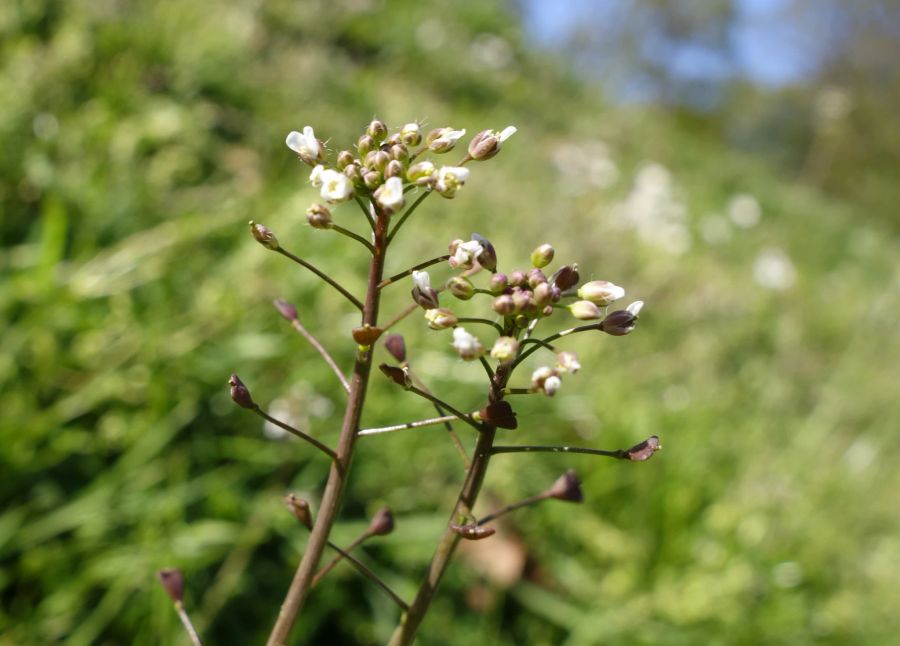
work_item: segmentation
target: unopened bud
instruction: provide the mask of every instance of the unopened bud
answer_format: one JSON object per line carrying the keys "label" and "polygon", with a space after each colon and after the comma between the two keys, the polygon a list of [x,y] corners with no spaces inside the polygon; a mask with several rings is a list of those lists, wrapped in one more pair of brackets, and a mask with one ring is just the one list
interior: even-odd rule
{"label": "unopened bud", "polygon": [[503,294],[495,298],[492,304],[492,309],[499,314],[505,316],[512,315],[515,311],[515,303],[511,295]]}
{"label": "unopened bud", "polygon": [[273,301],[274,306],[283,317],[290,322],[295,321],[299,319],[297,308],[292,304],[281,299]]}
{"label": "unopened bud", "polygon": [[490,241],[476,233],[472,233],[472,239],[478,242],[482,247],[482,252],[476,256],[477,262],[484,268],[492,272],[496,269],[497,263],[497,256],[494,248]]}
{"label": "unopened bud", "polygon": [[312,530],[312,517],[309,503],[305,500],[298,497],[294,493],[290,493],[285,496],[285,502],[290,510],[300,523],[308,529]]}
{"label": "unopened bud", "polygon": [[343,150],[338,153],[337,160],[337,167],[343,171],[346,167],[355,162],[355,159],[352,153],[348,150]]}
{"label": "unopened bud", "polygon": [[657,451],[662,449],[659,437],[655,435],[627,450],[626,454],[629,460],[634,461],[644,461],[650,458]]}
{"label": "unopened bud", "polygon": [[182,603],[183,599],[184,581],[183,576],[180,570],[175,568],[168,568],[157,571],[157,576],[167,595],[176,603]]}
{"label": "unopened bud", "polygon": [[369,169],[383,173],[391,159],[388,153],[382,150],[375,150],[367,154],[365,158],[365,164]]}
{"label": "unopened bud", "polygon": [[484,408],[478,412],[477,418],[488,424],[499,428],[510,429],[516,429],[517,425],[516,414],[507,400],[500,400],[489,404]]}
{"label": "unopened bud", "polygon": [[398,362],[403,363],[406,361],[406,351],[405,342],[403,336],[399,334],[391,334],[385,337],[384,344],[386,349]]}
{"label": "unopened bud", "polygon": [[400,131],[400,140],[408,146],[418,146],[421,142],[420,126],[416,123],[408,123],[403,126]]}
{"label": "unopened bud", "polygon": [[441,154],[451,151],[455,146],[457,142],[467,132],[464,130],[454,130],[448,127],[433,129],[426,138],[426,143],[431,151],[437,154]]}
{"label": "unopened bud", "polygon": [[512,294],[511,294],[514,305],[514,310],[516,313],[520,313],[528,309],[532,302],[531,296],[530,292],[518,288],[513,290]]}
{"label": "unopened bud", "polygon": [[523,271],[516,270],[509,274],[509,285],[514,286],[524,286],[527,282],[527,277]]}
{"label": "unopened bud", "polygon": [[623,336],[628,334],[635,328],[637,317],[626,310],[618,310],[609,314],[601,323],[600,329],[608,334],[615,336]]}
{"label": "unopened bud", "polygon": [[481,161],[489,159],[496,155],[499,151],[503,142],[510,136],[516,132],[515,126],[509,126],[499,133],[492,130],[485,130],[477,134],[471,141],[468,147],[468,154],[470,158],[477,161]]}
{"label": "unopened bud", "polygon": [[230,395],[234,402],[240,406],[247,409],[254,410],[258,408],[253,400],[249,391],[236,374],[232,374],[228,381],[230,388]]}
{"label": "unopened bud", "polygon": [[361,346],[366,347],[372,346],[382,333],[382,329],[365,323],[363,326],[357,327],[352,330],[352,336],[357,343]]}
{"label": "unopened bud", "polygon": [[561,371],[568,372],[573,374],[580,370],[581,366],[576,354],[570,351],[563,351],[558,354],[557,357],[558,366]]}
{"label": "unopened bud", "polygon": [[374,190],[380,186],[382,178],[380,173],[371,170],[363,173],[363,183],[369,190]]}
{"label": "unopened bud", "polygon": [[314,228],[321,229],[330,229],[332,225],[331,211],[323,205],[319,204],[313,204],[306,210],[307,220],[310,225]]}
{"label": "unopened bud", "polygon": [[445,308],[434,308],[426,310],[425,314],[425,318],[429,327],[434,330],[439,330],[448,329],[454,327],[458,324],[458,319],[454,313],[450,310]]}
{"label": "unopened bud", "polygon": [[494,528],[472,524],[473,525],[466,525],[450,524],[450,529],[464,539],[469,540],[481,540],[492,536],[496,531]]}
{"label": "unopened bud", "polygon": [[357,146],[358,152],[362,159],[377,147],[377,144],[373,137],[369,135],[364,135],[359,138]]}
{"label": "unopened bud", "polygon": [[592,301],[580,300],[569,305],[568,308],[571,313],[576,319],[583,320],[592,320],[599,319],[602,314],[599,308]]}
{"label": "unopened bud", "polygon": [[393,530],[395,525],[393,515],[391,511],[388,507],[383,507],[376,512],[371,521],[367,532],[373,535],[385,535],[390,534]]}
{"label": "unopened bud", "polygon": [[419,186],[423,186],[433,184],[436,180],[436,176],[437,170],[433,163],[429,161],[421,161],[410,166],[407,172],[407,179],[411,182]]}
{"label": "unopened bud", "polygon": [[608,281],[596,280],[584,284],[578,289],[577,293],[579,298],[590,301],[601,307],[605,306],[623,297],[625,293],[624,289]]}
{"label": "unopened bud", "polygon": [[394,177],[402,178],[404,170],[403,165],[400,161],[395,160],[391,160],[387,165],[385,169],[384,174],[385,178],[389,178]]}
{"label": "unopened bud", "polygon": [[404,144],[394,144],[391,148],[389,153],[393,160],[400,162],[404,167],[409,160],[410,156],[408,149]]}
{"label": "unopened bud", "polygon": [[385,363],[381,363],[378,367],[384,375],[402,387],[408,389],[413,385],[406,366],[402,367],[391,366]]}
{"label": "unopened bud", "polygon": [[452,276],[445,285],[452,295],[461,300],[469,300],[475,295],[475,287],[468,279],[462,276]]}
{"label": "unopened bud", "polygon": [[271,250],[276,250],[281,249],[277,239],[271,230],[261,224],[256,223],[251,220],[249,224],[253,237],[264,247]]}
{"label": "unopened bud", "polygon": [[538,307],[542,308],[550,302],[551,298],[552,288],[546,281],[535,286],[533,290],[533,300]]}
{"label": "unopened bud", "polygon": [[508,283],[506,275],[502,273],[493,273],[490,279],[488,289],[494,294],[501,294],[506,290]]}
{"label": "unopened bud", "polygon": [[559,500],[580,503],[583,501],[583,494],[576,474],[573,470],[569,470],[557,479],[547,492],[548,496]]}
{"label": "unopened bud", "polygon": [[371,121],[366,130],[366,134],[373,139],[373,141],[379,143],[384,140],[387,135],[388,130],[386,124],[379,120],[376,119]]}
{"label": "unopened bud", "polygon": [[547,283],[547,279],[544,273],[538,268],[534,268],[530,270],[527,276],[528,285],[533,288],[543,283]]}
{"label": "unopened bud", "polygon": [[540,268],[547,266],[552,262],[555,252],[553,247],[549,244],[542,244],[533,250],[531,254],[531,262],[533,267]]}
{"label": "unopened bud", "polygon": [[357,163],[353,162],[344,168],[342,172],[355,186],[363,183],[363,179],[360,167]]}
{"label": "unopened bud", "polygon": [[497,338],[491,350],[491,356],[499,361],[503,363],[510,361],[516,358],[519,347],[519,343],[514,337],[506,336],[502,336]]}
{"label": "unopened bud", "polygon": [[580,278],[576,265],[568,266],[569,265],[561,267],[552,277],[551,280],[560,290],[565,291],[578,283]]}

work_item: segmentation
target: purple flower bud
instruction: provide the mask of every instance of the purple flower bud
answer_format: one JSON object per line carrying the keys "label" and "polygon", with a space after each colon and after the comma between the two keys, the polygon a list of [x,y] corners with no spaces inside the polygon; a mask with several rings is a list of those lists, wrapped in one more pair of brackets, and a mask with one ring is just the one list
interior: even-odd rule
{"label": "purple flower bud", "polygon": [[569,265],[561,267],[552,277],[551,280],[563,292],[577,284],[580,278],[576,265],[568,266]]}
{"label": "purple flower bud", "polygon": [[542,308],[550,302],[551,298],[552,288],[546,281],[535,286],[533,292],[533,298],[534,302],[537,306]]}
{"label": "purple flower bud", "polygon": [[157,576],[167,595],[176,603],[183,603],[183,595],[184,583],[183,576],[180,570],[175,568],[167,568],[158,571]]}
{"label": "purple flower bud", "polygon": [[432,287],[420,287],[417,285],[412,289],[411,293],[413,300],[421,307],[426,310],[437,309],[439,305],[438,294]]}
{"label": "purple flower bud", "polygon": [[514,305],[514,310],[516,313],[520,313],[526,310],[532,303],[531,293],[515,287],[511,295]]}
{"label": "purple flower bud", "polygon": [[514,126],[509,126],[499,133],[492,130],[485,130],[477,134],[470,142],[468,149],[468,154],[473,160],[480,161],[486,160],[491,158],[499,152],[502,142],[517,131]]}
{"label": "purple flower bud", "polygon": [[388,507],[382,507],[373,517],[368,528],[368,532],[373,535],[385,535],[390,534],[393,530],[395,525],[393,515],[391,511]]}
{"label": "purple flower bud", "polygon": [[273,301],[274,306],[283,317],[290,322],[295,321],[299,319],[298,312],[294,305],[281,299]]}
{"label": "purple flower bud", "polygon": [[615,336],[623,336],[628,334],[635,328],[637,317],[627,310],[618,310],[611,313],[602,321],[600,329],[608,334]]}
{"label": "purple flower bud", "polygon": [[547,266],[552,262],[555,254],[554,248],[549,244],[546,243],[539,246],[532,251],[530,259],[533,267],[540,268]]}
{"label": "purple flower bud", "polygon": [[250,227],[253,237],[264,247],[271,250],[278,250],[280,246],[276,237],[268,228],[263,225],[250,221]]}
{"label": "purple flower bud", "polygon": [[547,279],[544,273],[538,268],[533,268],[528,274],[528,278],[527,278],[529,286],[533,288],[542,283],[547,283]]}
{"label": "purple flower bud", "polygon": [[579,503],[583,502],[583,495],[578,478],[573,470],[569,470],[558,478],[547,492],[550,497],[564,501]]}
{"label": "purple flower bud", "polygon": [[312,517],[309,503],[305,500],[298,497],[294,493],[290,493],[285,496],[285,503],[301,524],[308,529],[312,530]]}
{"label": "purple flower bud", "polygon": [[515,303],[511,295],[503,294],[495,298],[492,304],[493,310],[499,314],[505,316],[509,316],[515,312]]}
{"label": "purple flower bud", "polygon": [[403,164],[399,161],[395,160],[391,160],[387,165],[384,171],[385,178],[397,177],[402,178],[404,170]]}
{"label": "purple flower bud", "polygon": [[234,402],[240,406],[247,409],[254,410],[258,408],[251,396],[249,391],[236,374],[232,374],[228,381],[230,388],[230,395]]}
{"label": "purple flower bud", "polygon": [[405,342],[403,336],[399,334],[389,334],[384,341],[385,348],[398,362],[403,363],[406,361],[406,351]]}
{"label": "purple flower bud", "polygon": [[527,278],[525,273],[518,270],[516,270],[510,273],[508,280],[510,286],[524,286],[527,282]]}
{"label": "purple flower bud", "polygon": [[469,540],[481,540],[493,535],[496,531],[494,528],[476,525],[466,525],[450,524],[450,529],[464,539]]}
{"label": "purple flower bud", "polygon": [[481,253],[476,258],[477,262],[484,268],[492,272],[497,268],[497,256],[494,248],[490,241],[476,233],[472,233],[472,239],[480,243],[483,249]]}
{"label": "purple flower bud", "polygon": [[488,289],[494,294],[501,294],[506,290],[508,283],[506,275],[502,273],[493,273],[490,279]]}
{"label": "purple flower bud", "polygon": [[644,461],[650,458],[657,451],[662,449],[659,437],[654,435],[642,442],[634,446],[626,451],[627,458],[632,461]]}

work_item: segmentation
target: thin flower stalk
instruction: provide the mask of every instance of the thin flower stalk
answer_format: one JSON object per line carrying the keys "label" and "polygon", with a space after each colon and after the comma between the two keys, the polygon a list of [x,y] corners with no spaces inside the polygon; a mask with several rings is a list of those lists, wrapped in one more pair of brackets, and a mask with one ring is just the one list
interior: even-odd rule
{"label": "thin flower stalk", "polygon": [[363,303],[338,283],[311,263],[280,247],[275,250],[285,256],[312,272],[339,292],[359,310],[363,310]]}

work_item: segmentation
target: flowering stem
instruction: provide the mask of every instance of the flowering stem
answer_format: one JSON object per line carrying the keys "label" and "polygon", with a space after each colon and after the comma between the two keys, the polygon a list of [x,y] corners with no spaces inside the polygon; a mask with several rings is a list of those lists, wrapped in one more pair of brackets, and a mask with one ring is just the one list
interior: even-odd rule
{"label": "flowering stem", "polygon": [[349,393],[350,389],[349,383],[344,375],[330,354],[312,334],[302,325],[298,319],[293,319],[291,322],[293,327],[317,350],[325,361],[331,368],[341,383],[345,391]]}
{"label": "flowering stem", "polygon": [[376,227],[376,223],[369,209],[366,205],[364,201],[359,196],[354,194],[354,198],[357,203],[360,207],[367,219],[373,232],[375,231]]}
{"label": "flowering stem", "polygon": [[487,374],[489,381],[493,381],[494,377],[494,373],[491,367],[487,361],[483,356],[479,356],[479,360],[481,363]]}
{"label": "flowering stem", "polygon": [[510,512],[523,507],[545,500],[550,497],[550,493],[546,491],[508,505],[492,513],[485,516],[477,521],[475,525],[482,526]]}
{"label": "flowering stem", "polygon": [[374,246],[368,241],[352,231],[333,223],[332,222],[330,228],[337,232],[342,234],[359,242],[365,246],[369,251],[370,253],[374,253]]}
{"label": "flowering stem", "polygon": [[[370,347],[359,347],[357,353],[353,373],[350,380],[350,388],[337,449],[337,458],[332,464],[318,514],[303,556],[297,569],[268,640],[268,646],[283,646],[287,641],[291,629],[308,595],[312,580],[338,511],[353,453],[371,370],[373,355]],[[387,246],[388,216],[374,208],[376,214],[373,239],[375,251],[370,262],[365,301],[362,311],[362,324],[377,327],[380,293],[377,287],[382,278]]]}
{"label": "flowering stem", "polygon": [[388,285],[404,278],[410,275],[414,272],[444,261],[448,260],[450,256],[448,255],[443,255],[420,263],[412,267],[389,278],[385,279],[378,285],[378,289],[382,289]]}
{"label": "flowering stem", "polygon": [[338,291],[354,305],[358,310],[363,310],[363,304],[355,297],[339,284],[327,275],[313,265],[279,246],[275,250],[304,267],[315,274]]}
{"label": "flowering stem", "polygon": [[194,646],[202,646],[199,636],[196,631],[182,602],[177,600],[174,605],[177,613]]}
{"label": "flowering stem", "polygon": [[502,326],[488,319],[481,318],[475,317],[459,317],[457,322],[464,323],[468,322],[473,323],[477,323],[489,325],[495,328],[502,337],[504,334],[504,330]]}
{"label": "flowering stem", "polygon": [[431,393],[413,386],[409,386],[407,390],[420,396],[447,410],[461,420],[465,422],[480,432],[484,430],[484,426],[475,421],[472,416],[462,412],[431,394]]}
{"label": "flowering stem", "polygon": [[364,429],[359,431],[357,435],[364,436],[373,435],[403,430],[415,428],[420,428],[433,425],[446,423],[459,418],[455,415],[445,415],[445,416],[401,424],[383,427]]}
{"label": "flowering stem", "polygon": [[602,456],[618,459],[629,459],[627,450],[606,450],[580,447],[558,446],[525,445],[517,446],[501,446],[499,445],[492,448],[492,454],[530,452],[578,453]]}
{"label": "flowering stem", "polygon": [[425,190],[407,209],[394,226],[387,238],[387,244],[389,245],[402,226],[419,205],[431,192],[430,190]]}
{"label": "flowering stem", "polygon": [[[521,343],[531,342],[535,343],[539,342],[543,345],[549,346],[549,342],[575,333],[593,330],[602,330],[601,323],[595,323],[565,330],[554,334],[547,337],[542,340],[534,339],[524,339]],[[527,350],[520,354],[513,364],[513,368],[517,366],[541,346],[537,345]]]}
{"label": "flowering stem", "polygon": [[338,460],[337,454],[330,448],[311,436],[269,415],[257,406],[251,410],[264,419],[277,426],[312,444],[321,451],[325,453],[335,462]]}
{"label": "flowering stem", "polygon": [[[425,577],[407,613],[402,617],[390,641],[390,646],[406,646],[412,643],[418,628],[427,612],[441,579],[449,564],[460,538],[450,527],[461,516],[466,518],[471,517],[471,511],[477,500],[487,469],[496,432],[496,427],[488,424],[484,424],[478,437],[470,468],[444,532],[437,546]],[[502,364],[498,369],[489,391],[489,402],[493,403],[502,399],[502,392],[511,373],[511,364]]]}

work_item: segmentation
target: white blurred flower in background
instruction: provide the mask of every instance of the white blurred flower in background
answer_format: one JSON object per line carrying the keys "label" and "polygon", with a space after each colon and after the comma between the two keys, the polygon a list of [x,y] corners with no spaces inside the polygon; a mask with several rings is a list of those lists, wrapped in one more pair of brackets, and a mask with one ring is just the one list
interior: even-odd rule
{"label": "white blurred flower in background", "polygon": [[775,247],[766,247],[758,254],[753,264],[753,276],[756,283],[765,288],[779,291],[788,289],[793,286],[796,280],[796,270],[788,255],[782,249]]}

